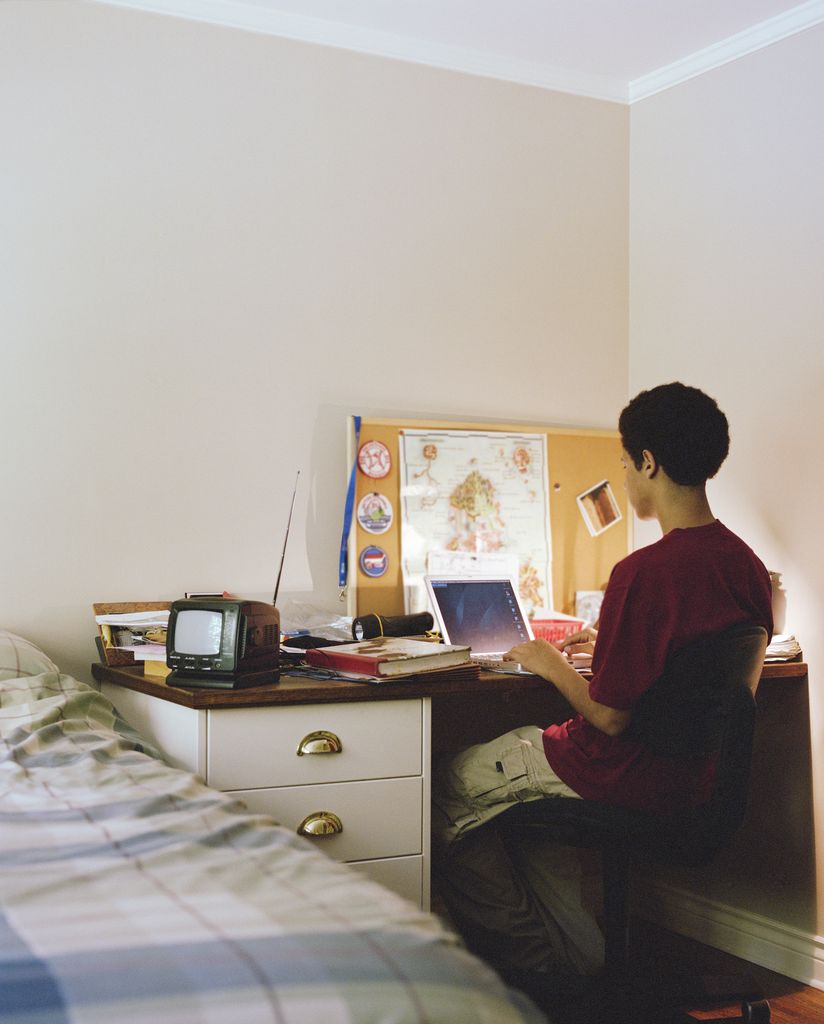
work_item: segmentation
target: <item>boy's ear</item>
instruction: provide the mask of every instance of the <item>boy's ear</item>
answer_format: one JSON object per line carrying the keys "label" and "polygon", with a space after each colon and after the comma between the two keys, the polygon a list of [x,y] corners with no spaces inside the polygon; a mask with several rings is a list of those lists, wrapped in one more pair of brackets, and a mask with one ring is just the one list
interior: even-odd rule
{"label": "boy's ear", "polygon": [[649,480],[655,477],[660,467],[654,454],[645,448],[642,452],[642,462],[641,469]]}

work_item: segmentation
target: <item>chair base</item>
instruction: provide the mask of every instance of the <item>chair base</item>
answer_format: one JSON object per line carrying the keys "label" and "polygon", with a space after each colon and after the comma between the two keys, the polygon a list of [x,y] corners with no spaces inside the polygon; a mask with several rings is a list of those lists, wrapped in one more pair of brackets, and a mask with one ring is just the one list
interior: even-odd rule
{"label": "chair base", "polygon": [[[706,976],[700,979],[657,980],[646,974],[638,978],[630,974],[617,981],[604,976],[586,977],[563,972],[545,972],[508,970],[500,972],[507,984],[529,996],[553,1024],[699,1024],[742,1024],[765,1024],[770,1021],[770,1006],[756,986],[749,983],[743,988],[734,977]],[[707,1011],[722,1004],[741,1000],[740,1016],[710,1019],[692,1016],[690,1009]]]}
{"label": "chair base", "polygon": [[[768,1024],[771,1020],[771,1010],[769,1002],[765,1000],[746,1000],[741,1003],[740,1015],[736,1017],[700,1018],[700,1024]],[[684,1013],[674,1024],[699,1024],[698,1020],[689,1013]]]}

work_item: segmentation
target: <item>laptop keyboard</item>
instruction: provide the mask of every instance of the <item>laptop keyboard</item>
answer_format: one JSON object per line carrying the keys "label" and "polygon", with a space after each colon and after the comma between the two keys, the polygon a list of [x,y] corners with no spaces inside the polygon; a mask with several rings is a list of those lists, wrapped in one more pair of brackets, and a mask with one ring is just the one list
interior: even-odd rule
{"label": "laptop keyboard", "polygon": [[505,661],[500,655],[490,654],[470,654],[470,663],[475,664],[485,669],[504,671],[510,673],[520,673],[529,674],[524,670],[520,664],[512,661]]}

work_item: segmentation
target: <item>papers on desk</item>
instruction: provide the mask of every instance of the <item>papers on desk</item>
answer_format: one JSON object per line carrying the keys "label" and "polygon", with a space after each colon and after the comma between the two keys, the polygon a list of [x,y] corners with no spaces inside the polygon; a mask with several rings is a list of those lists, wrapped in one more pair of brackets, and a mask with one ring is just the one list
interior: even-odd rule
{"label": "papers on desk", "polygon": [[108,614],[100,614],[95,616],[96,623],[144,629],[156,626],[163,627],[167,625],[170,613],[168,609],[161,610],[133,611],[128,613]]}
{"label": "papers on desk", "polygon": [[791,660],[797,657],[801,654],[801,648],[797,640],[793,635],[785,634],[775,634],[768,645],[765,656],[765,661],[780,661]]}

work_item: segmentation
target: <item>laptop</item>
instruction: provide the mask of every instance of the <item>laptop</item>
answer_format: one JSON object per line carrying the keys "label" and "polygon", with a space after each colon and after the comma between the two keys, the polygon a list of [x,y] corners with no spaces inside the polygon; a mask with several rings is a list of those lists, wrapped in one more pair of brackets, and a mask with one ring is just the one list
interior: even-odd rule
{"label": "laptop", "polygon": [[520,601],[515,583],[509,576],[472,576],[426,575],[424,579],[435,619],[444,642],[470,646],[472,661],[497,671],[515,674],[530,674],[517,663],[501,661],[503,654],[519,643],[533,639],[533,633]]}

